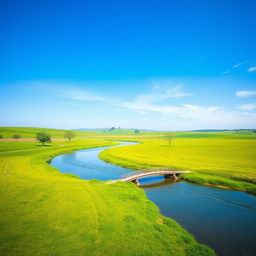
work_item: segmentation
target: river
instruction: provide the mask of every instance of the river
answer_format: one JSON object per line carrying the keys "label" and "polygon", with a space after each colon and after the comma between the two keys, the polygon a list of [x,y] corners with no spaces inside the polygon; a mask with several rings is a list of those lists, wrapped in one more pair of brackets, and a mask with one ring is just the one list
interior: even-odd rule
{"label": "river", "polygon": [[[219,256],[256,256],[256,243],[255,239],[256,225],[256,196],[237,191],[227,190],[193,184],[186,182],[174,182],[170,180],[165,180],[162,176],[140,179],[141,188],[145,190],[147,197],[157,205],[160,209],[161,214],[174,219],[189,232],[194,235],[198,242],[205,244],[214,249]],[[98,158],[99,152],[110,147],[102,147],[75,151],[71,153],[57,156],[49,163],[64,173],[72,173],[85,180],[95,179],[102,180],[118,179],[123,175],[135,171],[110,164],[103,161]],[[137,144],[132,142],[122,142],[120,146],[132,145]]]}

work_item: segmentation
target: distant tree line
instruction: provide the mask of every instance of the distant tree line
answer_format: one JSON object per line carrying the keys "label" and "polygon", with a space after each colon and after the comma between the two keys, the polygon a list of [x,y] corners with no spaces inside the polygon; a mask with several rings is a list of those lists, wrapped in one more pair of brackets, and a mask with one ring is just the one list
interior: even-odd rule
{"label": "distant tree line", "polygon": [[[14,139],[19,139],[22,137],[18,134],[15,134],[11,137]],[[3,139],[4,137],[1,133],[0,135],[0,139]]]}
{"label": "distant tree line", "polygon": [[[41,143],[44,147],[45,143],[51,143],[51,135],[46,132],[38,132],[36,135],[36,140]],[[69,143],[76,135],[73,131],[66,131],[63,135],[63,137],[68,139]],[[21,135],[19,134],[15,134],[11,137],[16,140],[17,140],[21,138]],[[4,137],[1,133],[0,135],[0,139],[3,139]]]}
{"label": "distant tree line", "polygon": [[[119,126],[118,128],[114,127],[112,127],[108,129],[102,131],[102,133],[106,133],[116,131],[114,130],[119,130],[123,129]],[[134,129],[134,131],[135,134],[137,134],[141,132],[139,129]],[[133,130],[133,129],[127,129],[129,130]]]}
{"label": "distant tree line", "polygon": [[[45,132],[40,132],[36,134],[36,140],[41,143],[44,147],[45,143],[51,143],[51,135]],[[74,132],[70,131],[66,131],[63,136],[63,137],[68,139],[69,143],[76,135]]]}

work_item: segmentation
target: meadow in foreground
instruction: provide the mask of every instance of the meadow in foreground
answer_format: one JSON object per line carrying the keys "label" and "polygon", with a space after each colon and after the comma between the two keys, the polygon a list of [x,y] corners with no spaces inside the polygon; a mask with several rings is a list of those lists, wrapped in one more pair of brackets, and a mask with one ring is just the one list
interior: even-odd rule
{"label": "meadow in foreground", "polygon": [[135,169],[139,169],[157,167],[171,167],[177,170],[187,170],[192,172],[187,174],[183,174],[182,177],[193,182],[211,184],[256,193],[256,163],[255,159],[256,151],[256,136],[252,134],[210,133],[176,133],[175,138],[172,142],[170,148],[163,135],[156,133],[156,134],[131,137],[127,136],[124,140],[131,140],[140,142],[141,144],[133,146],[129,146],[117,148],[111,148],[106,150],[100,154],[101,159],[121,166]]}
{"label": "meadow in foreground", "polygon": [[110,145],[115,142],[99,139],[94,139],[86,138],[69,142],[59,141],[44,147],[34,141],[0,142],[0,168],[1,172],[0,201],[0,223],[1,227],[0,236],[0,254],[7,256],[29,255],[33,256],[40,255],[62,256],[77,255],[158,255],[191,256],[195,255],[206,256],[215,255],[213,251],[207,247],[196,242],[193,237],[189,234],[174,221],[160,215],[157,207],[150,201],[146,197],[143,190],[130,183],[109,185],[95,180],[89,181],[82,180],[72,175],[61,173],[53,167],[47,164],[46,161],[57,155],[78,149]]}

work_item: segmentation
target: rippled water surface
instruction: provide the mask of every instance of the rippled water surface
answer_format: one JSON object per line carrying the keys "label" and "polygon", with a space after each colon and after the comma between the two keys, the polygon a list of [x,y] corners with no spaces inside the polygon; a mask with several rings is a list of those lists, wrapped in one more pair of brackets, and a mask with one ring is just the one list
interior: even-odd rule
{"label": "rippled water surface", "polygon": [[[256,231],[256,196],[240,192],[220,189],[192,184],[185,182],[175,182],[165,180],[161,177],[151,177],[142,179],[140,181],[141,186],[145,191],[149,199],[158,205],[162,214],[166,216],[174,219],[187,230],[194,235],[197,241],[205,244],[211,247],[221,256],[256,256],[256,243],[255,239]],[[61,172],[75,174],[84,179],[97,179],[101,180],[118,179],[124,174],[135,171],[106,163],[98,159],[98,154],[107,147],[103,147],[76,151],[72,153],[59,156],[55,158],[51,161],[51,165],[56,166]],[[123,142],[122,146],[136,144],[129,142]]]}

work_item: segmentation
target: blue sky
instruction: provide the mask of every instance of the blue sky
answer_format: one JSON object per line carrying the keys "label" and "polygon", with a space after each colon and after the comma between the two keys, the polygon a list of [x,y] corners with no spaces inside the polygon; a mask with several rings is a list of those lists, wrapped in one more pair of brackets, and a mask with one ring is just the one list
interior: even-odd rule
{"label": "blue sky", "polygon": [[1,126],[34,126],[59,128],[104,127],[115,126],[165,130],[256,128],[256,41],[255,24],[256,2],[251,0],[216,1],[141,1],[78,1],[24,1],[9,0],[0,2],[0,68],[1,72],[0,83]]}

